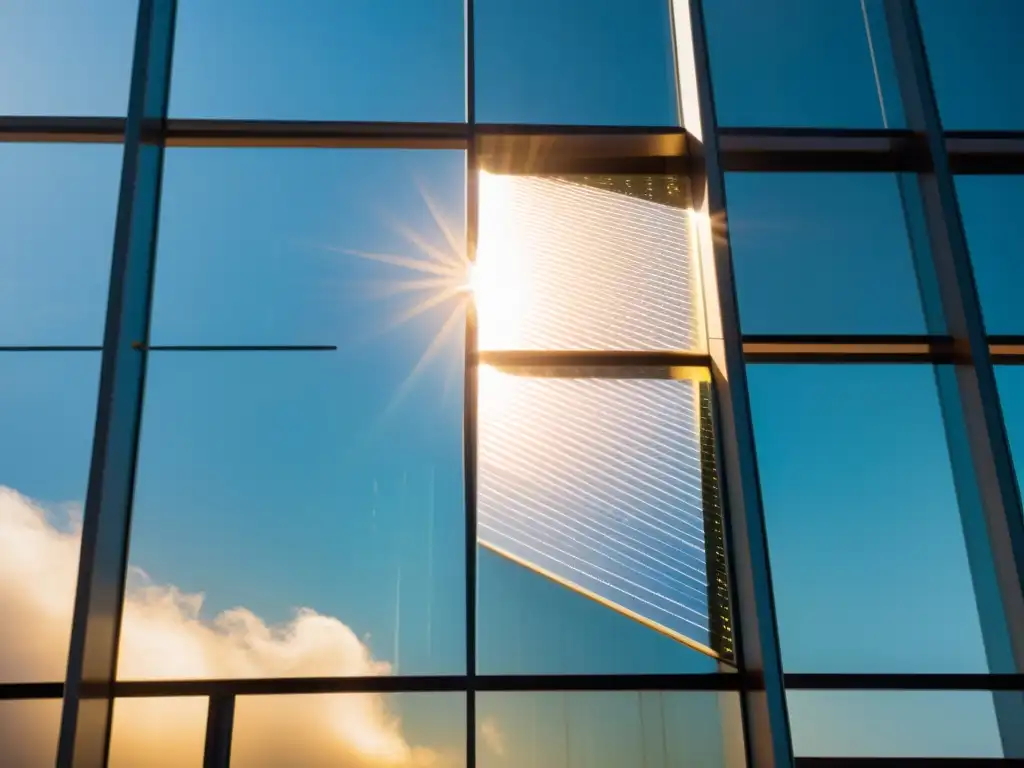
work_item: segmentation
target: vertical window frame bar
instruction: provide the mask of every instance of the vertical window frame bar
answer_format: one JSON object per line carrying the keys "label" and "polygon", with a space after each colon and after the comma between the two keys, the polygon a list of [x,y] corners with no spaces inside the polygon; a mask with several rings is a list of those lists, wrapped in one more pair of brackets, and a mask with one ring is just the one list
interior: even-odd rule
{"label": "vertical window frame bar", "polygon": [[756,684],[742,694],[743,728],[748,765],[778,768],[794,764],[783,678],[764,514],[742,344],[741,328],[726,218],[725,182],[718,145],[718,129],[702,0],[669,0],[669,10],[674,36],[680,121],[689,134],[690,151],[698,160],[693,182],[695,240],[700,251],[708,343],[714,388],[717,395],[722,459],[722,483],[725,491],[728,553],[732,568],[736,616],[737,659],[742,673],[751,675]]}
{"label": "vertical window frame bar", "polygon": [[[885,11],[901,98],[909,127],[923,137],[931,158],[930,169],[900,180],[911,236],[920,235],[913,251],[930,331],[947,333],[953,338],[953,365],[936,367],[935,371],[961,519],[989,669],[998,675],[1024,672],[1024,518],[972,266],[915,0],[885,0]],[[1005,758],[1024,758],[1024,695],[1020,692],[994,692],[993,696]]]}
{"label": "vertical window frame bar", "polygon": [[96,422],[82,530],[82,539],[56,763],[63,768],[99,768],[106,765],[109,752],[119,640],[127,566],[131,510],[144,386],[164,147],[163,128],[167,115],[177,0],[139,0],[122,172],[114,239]]}

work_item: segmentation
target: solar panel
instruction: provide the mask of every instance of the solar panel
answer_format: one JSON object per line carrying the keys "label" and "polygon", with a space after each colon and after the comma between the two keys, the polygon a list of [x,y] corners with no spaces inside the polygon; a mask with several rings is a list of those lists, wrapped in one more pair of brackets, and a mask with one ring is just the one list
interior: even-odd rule
{"label": "solar panel", "polygon": [[[697,377],[678,376],[664,369],[545,370],[480,366],[478,387],[477,504],[479,544],[712,656],[729,659],[732,649],[708,386]],[[552,178],[485,175],[481,180],[480,241],[475,275],[481,350],[646,350],[699,348],[703,343],[695,296],[698,272],[688,251],[687,224],[681,193],[670,177],[599,177]]]}

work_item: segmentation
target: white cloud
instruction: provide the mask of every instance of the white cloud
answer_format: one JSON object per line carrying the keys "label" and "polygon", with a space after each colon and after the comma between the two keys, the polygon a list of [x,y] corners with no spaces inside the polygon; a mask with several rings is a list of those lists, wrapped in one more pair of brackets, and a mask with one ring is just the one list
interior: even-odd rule
{"label": "white cloud", "polygon": [[485,747],[498,757],[505,757],[505,737],[496,719],[492,717],[487,717],[482,720],[480,728],[481,737]]}
{"label": "white cloud", "polygon": [[[200,618],[203,595],[183,593],[173,586],[154,584],[138,569],[132,571],[125,607],[119,670],[122,679],[390,675],[390,665],[373,658],[368,648],[350,628],[337,619],[302,608],[288,624],[269,626],[244,607],[223,612],[210,623]],[[64,677],[80,542],[78,530],[55,525],[44,507],[8,487],[0,486],[0,681],[54,681]],[[344,764],[351,766],[447,766],[452,758],[411,745],[402,733],[402,724],[379,694],[351,694],[326,696],[251,697],[238,699],[232,765],[259,766]],[[115,707],[112,765],[181,766],[201,761],[206,705],[205,699],[120,700]],[[0,702],[0,739],[4,765],[51,765],[60,702]]]}

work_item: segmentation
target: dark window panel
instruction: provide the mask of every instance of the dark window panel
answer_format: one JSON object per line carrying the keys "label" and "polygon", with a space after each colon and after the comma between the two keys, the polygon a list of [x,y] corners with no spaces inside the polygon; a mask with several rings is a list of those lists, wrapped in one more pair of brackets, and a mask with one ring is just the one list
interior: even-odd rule
{"label": "dark window panel", "polygon": [[956,178],[956,187],[986,328],[989,334],[1024,334],[1024,312],[1021,308],[1019,287],[1024,279],[1024,226],[1020,214],[1024,201],[1024,176],[962,176]]}
{"label": "dark window panel", "polygon": [[591,125],[678,125],[668,4],[659,0],[639,0],[627,9],[616,0],[481,0],[475,3],[476,29],[476,93],[477,121],[493,123],[574,124]]}
{"label": "dark window panel", "polygon": [[888,174],[775,173],[734,173],[727,175],[729,225],[743,332],[749,334],[848,334],[925,333],[925,323],[896,178]]}
{"label": "dark window panel", "polygon": [[435,0],[429,3],[411,3],[400,0],[306,0],[298,5],[280,0],[252,3],[241,0],[211,3],[200,0],[180,0],[170,110],[174,117],[312,120],[421,121],[460,121],[464,119],[463,0]]}
{"label": "dark window panel", "polygon": [[917,5],[943,125],[948,130],[1024,130],[1024,103],[1020,98],[1020,83],[1024,73],[1024,49],[1020,44],[1020,31],[1024,26],[1024,6],[1016,0],[925,0]]}
{"label": "dark window panel", "polygon": [[717,0],[705,4],[718,121],[721,126],[803,127],[816,128],[898,128],[904,125],[881,1],[833,0],[824,3],[819,0]]}
{"label": "dark window panel", "polygon": [[806,365],[748,367],[783,663],[787,672],[902,673],[988,671],[933,372],[928,366],[892,365],[822,366]]}

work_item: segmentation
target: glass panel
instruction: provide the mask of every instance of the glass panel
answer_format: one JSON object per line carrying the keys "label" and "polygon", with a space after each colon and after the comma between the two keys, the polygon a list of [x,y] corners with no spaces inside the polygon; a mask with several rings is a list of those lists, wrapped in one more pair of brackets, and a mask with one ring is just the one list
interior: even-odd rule
{"label": "glass panel", "polygon": [[994,367],[1006,431],[1014,461],[1018,483],[1024,474],[1024,367],[1000,365]]}
{"label": "glass panel", "polygon": [[970,691],[790,691],[786,693],[795,755],[807,757],[1003,757],[991,692]]}
{"label": "glass panel", "polygon": [[0,178],[17,179],[17,184],[5,184],[0,193],[0,345],[102,345],[121,164],[123,149],[118,145],[0,144]]}
{"label": "glass panel", "polygon": [[[119,673],[123,678],[292,676],[457,673],[464,671],[464,489],[462,467],[462,312],[452,307],[421,320],[418,330],[385,341],[385,353],[373,348],[332,352],[157,353],[150,359],[132,533],[131,560],[136,569],[128,594]],[[448,315],[456,320],[456,330],[443,336],[434,359],[424,353]]]}
{"label": "glass panel", "polygon": [[[501,371],[484,365],[479,373],[478,499],[479,541],[496,556],[482,559],[480,586],[480,671],[612,673],[623,669],[652,672],[685,665],[689,671],[712,671],[714,667],[677,646],[684,643],[710,656],[731,654],[727,607],[708,583],[718,561],[706,552],[720,519],[705,517],[705,500],[709,492],[702,421],[707,390],[694,381],[673,380],[686,373],[676,370],[651,371],[647,379],[596,379],[574,369]],[[607,615],[615,611],[650,629],[643,633]],[[679,643],[657,643],[645,634],[661,632]],[[538,624],[551,638],[542,642],[527,625]],[[594,599],[603,612],[573,605]],[[595,629],[616,630],[616,642]],[[584,643],[580,651],[576,637],[601,638]],[[505,633],[509,623],[524,625],[523,629]],[[614,645],[618,660],[601,652]],[[569,589],[544,587],[539,578]],[[581,620],[579,627],[568,623],[570,616]],[[658,650],[655,655],[638,653],[640,649]],[[532,571],[532,579],[516,569]]]}
{"label": "glass panel", "polygon": [[925,326],[896,177],[886,174],[733,173],[728,175],[729,225],[743,329],[746,334],[828,334],[925,333]]}
{"label": "glass panel", "polygon": [[624,766],[744,766],[738,695],[729,693],[640,691],[613,691],[609,692],[479,693],[477,705],[477,764],[483,768],[511,765],[524,766],[586,766],[590,768],[620,768]]}
{"label": "glass panel", "polygon": [[918,11],[927,48],[931,72],[945,129],[961,130],[1024,130],[1024,104],[1019,97],[1020,82],[1024,72],[1024,50],[1021,46],[1019,33],[1024,24],[1024,6],[1016,0],[930,0],[918,4]]}
{"label": "glass panel", "polygon": [[426,4],[401,0],[306,0],[298,6],[282,0],[254,3],[244,0],[180,0],[170,110],[173,116],[196,118],[252,118],[306,120],[455,121],[464,120],[464,93],[463,0],[433,0]]}
{"label": "glass panel", "polygon": [[111,735],[109,768],[132,768],[143,765],[149,768],[198,768],[203,765],[208,701],[205,697],[176,698],[120,698],[115,700]]}
{"label": "glass panel", "polygon": [[786,671],[868,673],[985,672],[987,667],[934,378],[931,367],[895,365],[750,366],[748,370],[783,660]]}
{"label": "glass panel", "polygon": [[904,123],[881,0],[759,0],[717,0],[704,4],[719,124],[725,126],[831,127],[854,128],[902,127]]}
{"label": "glass panel", "polygon": [[671,33],[666,2],[641,2],[630,7],[627,13],[619,0],[478,0],[475,4],[476,38],[476,90],[477,116],[480,122],[603,125],[677,125]]}
{"label": "glass panel", "polygon": [[1020,211],[1024,203],[1024,176],[956,176],[956,187],[987,332],[993,334],[1024,334],[1024,314],[1020,307],[1018,287],[1024,279],[1024,227],[1021,223]]}
{"label": "glass panel", "polygon": [[65,675],[80,544],[79,529],[87,485],[96,405],[100,357],[99,353],[23,353],[0,353],[0,491],[0,682],[60,681]]}
{"label": "glass panel", "polygon": [[138,0],[97,0],[87,3],[68,3],[63,0],[4,0],[0,15],[0,71],[6,74],[0,81],[0,115],[122,116],[126,114],[134,43]]}
{"label": "glass panel", "polygon": [[[338,344],[369,361],[393,366],[406,351],[393,354],[374,348],[414,340],[418,345],[435,329],[432,318],[439,307],[448,310],[454,297],[465,290],[464,240],[465,154],[453,151],[173,149],[167,152],[151,339],[156,344]],[[396,338],[395,327],[407,331]]]}
{"label": "glass panel", "polygon": [[55,763],[60,724],[62,700],[58,699],[48,700],[0,700],[0,763],[21,768],[51,768]]}
{"label": "glass panel", "polygon": [[466,721],[465,699],[462,694],[404,693],[395,695],[351,694],[266,696],[240,697],[236,703],[231,768],[276,768],[283,765],[408,766],[441,766],[455,768],[465,767]]}
{"label": "glass panel", "polygon": [[480,229],[477,259],[471,276],[478,307],[480,349],[488,350],[529,349],[693,349],[705,346],[699,308],[699,273],[690,251],[684,194],[676,176],[571,176],[549,177],[482,173],[480,181]]}

